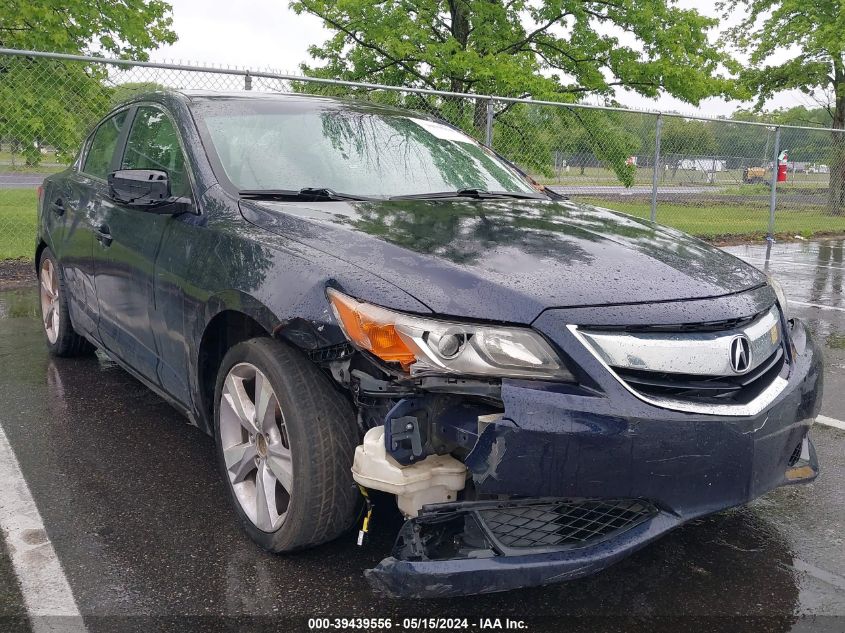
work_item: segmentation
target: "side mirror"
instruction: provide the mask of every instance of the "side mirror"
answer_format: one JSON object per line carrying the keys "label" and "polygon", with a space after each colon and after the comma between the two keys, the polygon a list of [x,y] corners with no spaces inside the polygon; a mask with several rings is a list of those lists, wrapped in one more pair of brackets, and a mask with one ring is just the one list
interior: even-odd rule
{"label": "side mirror", "polygon": [[189,198],[176,198],[171,195],[169,176],[165,171],[140,169],[125,169],[113,172],[108,175],[109,195],[114,201],[134,208],[152,213],[171,215],[188,211],[191,206]]}

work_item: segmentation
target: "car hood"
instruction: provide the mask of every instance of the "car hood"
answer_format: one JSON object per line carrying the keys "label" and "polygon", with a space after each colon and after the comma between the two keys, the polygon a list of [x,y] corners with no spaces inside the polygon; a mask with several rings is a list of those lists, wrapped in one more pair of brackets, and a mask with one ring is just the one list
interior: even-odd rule
{"label": "car hood", "polygon": [[[478,319],[530,323],[545,309],[675,301],[722,296],[757,287],[766,281],[765,275],[735,257],[683,233],[606,209],[565,201],[503,200],[430,200],[302,203],[240,201],[245,219],[279,235],[302,242],[373,273],[403,289],[438,314]],[[343,284],[343,271],[338,271],[338,281]]]}

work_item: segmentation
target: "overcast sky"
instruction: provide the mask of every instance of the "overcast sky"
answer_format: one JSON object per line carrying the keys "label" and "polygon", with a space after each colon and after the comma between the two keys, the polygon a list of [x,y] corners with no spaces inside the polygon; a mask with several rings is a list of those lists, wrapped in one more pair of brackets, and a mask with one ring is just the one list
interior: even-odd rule
{"label": "overcast sky", "polygon": [[[170,0],[173,7],[174,28],[180,39],[173,45],[163,47],[151,53],[151,59],[159,61],[177,61],[246,67],[296,73],[300,63],[310,60],[307,50],[309,45],[323,42],[329,35],[318,19],[308,15],[298,16],[288,8],[288,0],[252,0],[237,2],[229,0]],[[647,99],[634,93],[618,92],[617,99],[626,106],[647,109],[669,110],[687,113],[699,113],[711,116],[727,115],[744,104],[709,98],[697,108],[666,95],[656,100]],[[767,107],[788,107],[799,104],[812,107],[816,104],[809,98],[797,92],[778,95]],[[715,14],[712,4],[695,0],[681,0],[680,4]]]}

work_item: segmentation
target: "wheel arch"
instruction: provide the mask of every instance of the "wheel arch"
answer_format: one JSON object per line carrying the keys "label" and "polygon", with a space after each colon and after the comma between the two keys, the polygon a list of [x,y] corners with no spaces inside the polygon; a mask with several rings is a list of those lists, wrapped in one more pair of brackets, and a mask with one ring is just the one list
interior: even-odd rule
{"label": "wheel arch", "polygon": [[41,237],[36,244],[34,263],[34,266],[37,274],[41,256],[43,252],[48,246],[46,242]]}
{"label": "wheel arch", "polygon": [[212,429],[215,383],[220,364],[228,350],[233,346],[241,342],[257,336],[270,336],[272,332],[253,315],[232,308],[224,308],[217,312],[207,323],[201,336],[197,352],[197,377],[199,417],[208,433]]}
{"label": "wheel arch", "polygon": [[199,414],[198,419],[208,433],[213,427],[214,388],[219,367],[227,351],[236,344],[254,337],[263,336],[280,339],[306,354],[311,350],[338,343],[345,339],[337,326],[325,320],[329,312],[308,318],[299,315],[315,311],[314,306],[289,309],[298,316],[283,316],[254,297],[241,291],[232,290],[214,295],[207,303],[205,324],[195,340],[199,340],[195,356],[197,383],[195,389],[196,408]]}

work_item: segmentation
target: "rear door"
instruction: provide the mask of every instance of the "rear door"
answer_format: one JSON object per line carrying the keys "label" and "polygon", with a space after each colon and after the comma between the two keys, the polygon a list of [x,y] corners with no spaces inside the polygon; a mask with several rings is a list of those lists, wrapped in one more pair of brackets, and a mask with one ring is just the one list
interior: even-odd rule
{"label": "rear door", "polygon": [[[96,286],[100,313],[99,334],[105,347],[155,385],[161,385],[157,370],[160,355],[154,330],[155,294],[155,263],[165,231],[174,220],[171,216],[149,213],[111,201],[101,209],[98,243],[95,249]],[[190,197],[191,193],[185,168],[185,162],[175,125],[165,110],[158,106],[150,104],[136,106],[118,169],[159,169],[169,173],[172,195]]]}
{"label": "rear door", "polygon": [[52,234],[52,245],[62,265],[68,290],[70,316],[76,330],[97,338],[98,306],[94,281],[94,246],[103,204],[108,203],[106,177],[116,161],[116,151],[125,132],[129,111],[124,109],[106,118],[88,138],[79,159],[73,168],[45,187],[44,215],[55,219],[54,224],[61,229]]}

